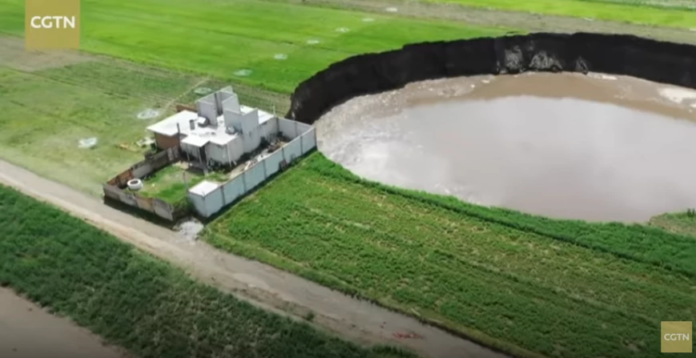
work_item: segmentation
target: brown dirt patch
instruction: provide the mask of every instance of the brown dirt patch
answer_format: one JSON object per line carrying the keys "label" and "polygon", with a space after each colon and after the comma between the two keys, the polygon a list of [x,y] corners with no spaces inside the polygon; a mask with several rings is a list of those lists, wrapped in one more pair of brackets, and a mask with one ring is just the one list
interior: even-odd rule
{"label": "brown dirt patch", "polygon": [[7,36],[0,36],[0,66],[4,66],[21,71],[30,72],[53,68],[61,67],[82,62],[91,61],[93,57],[73,51],[26,51],[24,47],[24,42],[22,38]]}

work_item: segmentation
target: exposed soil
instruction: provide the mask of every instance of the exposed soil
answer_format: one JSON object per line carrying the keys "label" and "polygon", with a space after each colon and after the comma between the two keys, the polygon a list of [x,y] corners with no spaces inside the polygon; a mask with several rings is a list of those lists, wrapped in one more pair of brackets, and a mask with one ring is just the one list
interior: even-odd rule
{"label": "exposed soil", "polygon": [[91,56],[73,51],[64,50],[58,51],[26,51],[24,45],[24,39],[8,36],[0,36],[0,64],[16,70],[30,72],[53,68],[56,68],[65,66],[94,60],[95,59]]}
{"label": "exposed soil", "polygon": [[691,184],[696,178],[696,171],[688,164],[696,152],[696,91],[622,76],[530,73],[516,76],[461,78],[413,83],[400,90],[355,98],[335,108],[317,122],[318,148],[326,155],[360,176],[397,186],[456,196],[467,201],[484,205],[500,206],[551,217],[603,221],[641,222],[664,212],[681,211],[696,206],[696,190]]}
{"label": "exposed soil", "polygon": [[315,315],[312,324],[361,344],[388,344],[410,349],[426,357],[441,358],[478,357],[493,358],[506,356],[412,319],[366,302],[354,299],[340,293],[266,265],[221,252],[202,242],[192,242],[189,238],[107,206],[94,198],[65,186],[40,177],[28,171],[0,160],[0,183],[6,184],[40,200],[49,202],[86,221],[145,251],[178,265],[199,280],[208,283],[262,308],[297,319],[302,319],[311,312]]}
{"label": "exposed soil", "polygon": [[35,358],[40,357],[63,358],[120,358],[128,356],[113,347],[105,346],[99,339],[88,331],[79,327],[68,319],[55,316],[45,310],[22,298],[9,289],[0,288],[0,357],[7,358]]}

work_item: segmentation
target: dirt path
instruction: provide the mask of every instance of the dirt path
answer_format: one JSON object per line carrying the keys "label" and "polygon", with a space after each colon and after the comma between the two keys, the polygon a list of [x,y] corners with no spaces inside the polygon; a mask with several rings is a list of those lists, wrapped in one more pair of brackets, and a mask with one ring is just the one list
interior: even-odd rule
{"label": "dirt path", "polygon": [[70,320],[52,315],[45,310],[24,299],[8,289],[0,288],[0,357],[7,358],[25,358],[44,357],[67,358],[91,358],[95,357],[112,358],[124,358],[127,354],[119,352],[119,349],[103,345],[100,339],[88,331],[79,327]]}
{"label": "dirt path", "polygon": [[[50,181],[4,161],[0,161],[0,183],[6,184],[40,200],[52,203],[133,245],[180,266],[199,280],[209,283],[263,308],[297,317],[303,317],[311,311],[315,315],[312,321],[315,325],[362,344],[385,344],[398,345],[412,350],[426,357],[438,358],[477,357],[496,358],[505,356],[435,328],[421,324],[416,320],[390,311],[366,302],[357,300],[319,285],[263,264],[220,252],[201,242],[191,242],[176,233],[104,205],[101,201],[63,185]],[[415,334],[420,338],[396,338]]]}

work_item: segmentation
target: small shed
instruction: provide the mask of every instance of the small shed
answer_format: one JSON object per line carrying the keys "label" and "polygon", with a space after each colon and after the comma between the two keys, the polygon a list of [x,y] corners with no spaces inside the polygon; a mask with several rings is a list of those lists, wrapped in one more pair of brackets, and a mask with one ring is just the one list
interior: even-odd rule
{"label": "small shed", "polygon": [[188,196],[196,211],[203,217],[209,217],[221,209],[224,203],[223,199],[222,186],[216,183],[210,181],[204,180],[192,188],[188,192]]}

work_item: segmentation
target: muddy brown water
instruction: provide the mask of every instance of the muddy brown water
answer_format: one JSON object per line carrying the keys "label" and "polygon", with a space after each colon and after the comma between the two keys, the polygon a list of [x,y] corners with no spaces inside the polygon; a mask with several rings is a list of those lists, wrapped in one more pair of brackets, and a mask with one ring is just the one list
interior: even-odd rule
{"label": "muddy brown water", "polygon": [[0,358],[37,358],[41,357],[62,358],[125,358],[127,355],[102,344],[99,338],[65,318],[57,317],[19,296],[9,289],[0,288]]}
{"label": "muddy brown water", "polygon": [[603,221],[642,222],[657,214],[696,207],[696,91],[626,77],[595,74],[525,74],[513,76],[459,78],[415,83],[400,90],[353,99],[333,109],[316,123],[319,150],[357,175],[388,184],[435,193],[452,195],[476,204],[509,208],[550,217]]}

